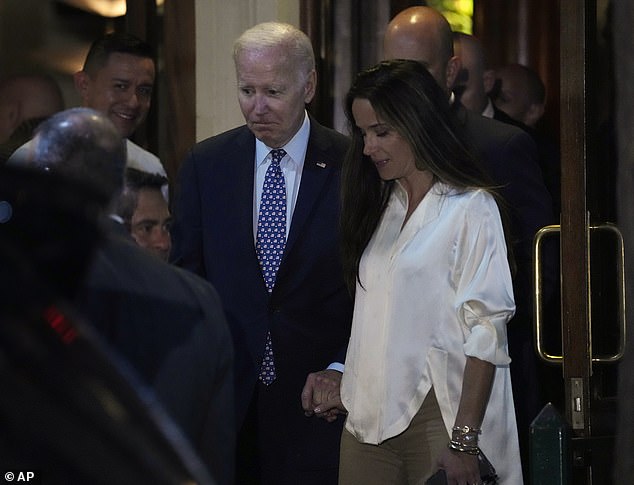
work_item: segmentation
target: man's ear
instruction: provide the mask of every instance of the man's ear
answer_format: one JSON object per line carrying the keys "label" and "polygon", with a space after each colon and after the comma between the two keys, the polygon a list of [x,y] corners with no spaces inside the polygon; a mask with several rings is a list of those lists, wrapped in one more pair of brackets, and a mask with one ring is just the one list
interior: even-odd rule
{"label": "man's ear", "polygon": [[90,80],[88,73],[84,71],[78,71],[73,75],[73,79],[75,87],[83,101],[87,95],[87,92],[89,88]]}
{"label": "man's ear", "polygon": [[452,56],[449,60],[446,67],[446,81],[447,85],[446,87],[448,91],[451,91],[453,88],[461,68],[461,60],[456,56]]}
{"label": "man's ear", "polygon": [[307,79],[304,86],[305,94],[304,100],[305,104],[309,104],[312,100],[314,96],[316,91],[316,87],[317,79],[316,71],[313,69],[308,75]]}
{"label": "man's ear", "polygon": [[528,110],[524,118],[524,124],[531,127],[535,125],[543,115],[545,110],[545,105],[540,103],[533,103]]}
{"label": "man's ear", "polygon": [[489,95],[493,89],[495,85],[495,71],[492,69],[488,69],[483,72],[483,80],[485,92]]}

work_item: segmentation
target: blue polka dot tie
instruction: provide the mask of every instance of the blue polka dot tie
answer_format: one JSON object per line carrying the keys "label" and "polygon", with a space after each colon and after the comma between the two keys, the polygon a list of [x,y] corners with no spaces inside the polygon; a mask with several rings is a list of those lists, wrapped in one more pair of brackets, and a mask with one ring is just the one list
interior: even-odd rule
{"label": "blue polka dot tie", "polygon": [[[280,162],[287,153],[282,149],[271,150],[272,160],[265,176],[259,211],[256,240],[256,250],[266,287],[270,294],[275,284],[276,276],[284,250],[286,241],[286,191],[284,177],[280,167]],[[259,378],[265,385],[269,385],[275,380],[276,376],[270,332],[268,332],[265,347]]]}

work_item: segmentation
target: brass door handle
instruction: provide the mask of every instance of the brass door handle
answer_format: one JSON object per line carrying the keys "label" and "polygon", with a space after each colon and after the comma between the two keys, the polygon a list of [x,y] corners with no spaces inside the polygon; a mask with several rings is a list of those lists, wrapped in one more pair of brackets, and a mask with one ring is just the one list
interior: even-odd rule
{"label": "brass door handle", "polygon": [[562,363],[564,357],[560,355],[553,355],[546,352],[544,348],[542,326],[542,293],[541,270],[542,266],[541,247],[543,240],[548,236],[561,233],[561,225],[549,225],[541,228],[536,234],[534,238],[533,251],[533,277],[534,289],[533,318],[535,344],[538,355],[543,361],[550,363]]}
{"label": "brass door handle", "polygon": [[625,280],[624,243],[622,233],[614,223],[603,223],[598,225],[590,225],[590,230],[600,232],[609,232],[615,235],[617,243],[617,269],[618,279],[619,301],[619,345],[616,353],[611,355],[597,356],[592,358],[592,362],[617,362],[623,357],[625,349],[626,335],[625,290]]}
{"label": "brass door handle", "polygon": [[[561,232],[561,225],[550,225],[542,228],[535,234],[533,249],[533,279],[535,295],[533,308],[535,344],[538,355],[544,362],[561,364],[564,356],[551,354],[545,350],[543,339],[541,272],[542,263],[541,248],[543,240],[547,237]],[[590,231],[601,231],[610,232],[616,236],[618,256],[617,263],[619,298],[619,344],[616,354],[592,357],[592,362],[617,362],[623,357],[625,349],[626,335],[625,290],[625,279],[624,246],[622,234],[616,225],[611,223],[602,224],[589,226]],[[590,320],[590,330],[592,323]]]}

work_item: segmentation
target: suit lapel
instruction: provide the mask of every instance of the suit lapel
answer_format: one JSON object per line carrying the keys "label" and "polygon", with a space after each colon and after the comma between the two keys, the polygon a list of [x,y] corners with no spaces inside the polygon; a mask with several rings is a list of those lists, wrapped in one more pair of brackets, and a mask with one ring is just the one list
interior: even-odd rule
{"label": "suit lapel", "polygon": [[240,253],[250,255],[249,260],[245,262],[246,266],[242,270],[252,274],[256,273],[262,280],[262,291],[267,291],[261,275],[259,263],[255,249],[253,228],[254,166],[255,138],[245,125],[243,132],[236,137],[233,148],[225,154],[229,159],[225,192],[230,199],[230,203],[227,204],[227,213],[225,217],[227,225],[222,229],[226,231],[233,227],[236,234],[232,237],[226,234],[230,240],[241,247]]}
{"label": "suit lapel", "polygon": [[244,132],[240,136],[236,138],[235,155],[231,156],[231,169],[235,170],[234,175],[225,183],[234,185],[235,202],[230,207],[235,207],[238,212],[237,216],[239,236],[239,241],[247,242],[252,247],[254,246],[253,241],[253,205],[254,183],[254,168],[255,138],[245,126]]}
{"label": "suit lapel", "polygon": [[334,169],[334,163],[327,152],[331,142],[324,137],[319,125],[311,118],[311,130],[302,175],[298,197],[293,216],[289,235],[287,239],[284,257],[291,251],[293,246],[312,212],[326,183],[330,179]]}

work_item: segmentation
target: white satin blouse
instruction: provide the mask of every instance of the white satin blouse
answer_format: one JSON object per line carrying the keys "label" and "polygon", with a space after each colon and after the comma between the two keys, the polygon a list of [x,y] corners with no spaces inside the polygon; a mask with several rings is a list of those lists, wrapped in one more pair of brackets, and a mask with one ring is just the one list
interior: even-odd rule
{"label": "white satin blouse", "polygon": [[403,226],[407,205],[407,194],[397,182],[381,220],[361,259],[360,268],[361,285],[357,284],[352,328],[341,388],[342,400],[348,411],[346,427],[360,442],[378,444],[405,431],[433,385],[449,437],[459,405],[466,355],[496,364],[494,384],[482,427],[480,446],[495,466],[503,483],[522,483],[507,347],[506,325],[515,312],[514,299],[503,230],[497,206],[491,195],[481,190],[459,193],[444,184],[435,183]]}

